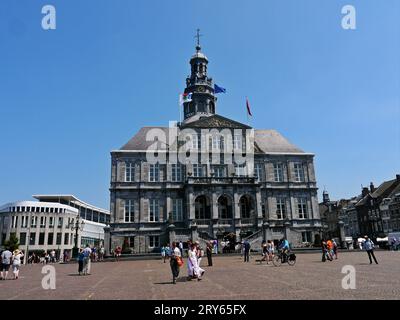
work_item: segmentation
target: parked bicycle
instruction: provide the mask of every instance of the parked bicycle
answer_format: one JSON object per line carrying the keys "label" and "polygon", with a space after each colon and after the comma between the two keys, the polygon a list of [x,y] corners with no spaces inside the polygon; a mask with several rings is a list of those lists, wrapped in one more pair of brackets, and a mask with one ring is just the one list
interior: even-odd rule
{"label": "parked bicycle", "polygon": [[296,262],[296,255],[293,253],[287,252],[282,252],[282,250],[281,250],[274,256],[272,261],[274,266],[279,267],[277,266],[281,266],[282,263],[286,263],[287,262],[290,266],[294,266]]}

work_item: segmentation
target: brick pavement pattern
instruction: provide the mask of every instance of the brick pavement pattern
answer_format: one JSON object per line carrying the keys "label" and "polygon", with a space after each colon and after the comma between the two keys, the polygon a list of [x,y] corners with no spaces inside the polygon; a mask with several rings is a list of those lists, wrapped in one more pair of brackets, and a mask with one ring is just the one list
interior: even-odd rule
{"label": "brick pavement pattern", "polygon": [[[186,258],[176,285],[172,284],[169,263],[164,263],[160,260],[127,261],[92,263],[91,276],[77,276],[78,264],[54,264],[56,271],[56,290],[43,290],[41,283],[43,277],[41,265],[22,266],[19,280],[0,281],[0,299],[36,299],[43,300],[76,299],[80,300],[99,299],[165,299],[170,300],[203,299],[244,300],[250,299],[400,299],[400,279],[399,270],[400,252],[377,251],[376,256],[380,265],[370,264],[366,252],[342,252],[338,260],[322,263],[320,253],[297,254],[297,264],[292,267],[286,264],[279,267],[256,262],[259,256],[252,256],[249,263],[244,263],[240,256],[214,256],[214,267],[206,267],[206,258],[201,262],[206,272],[203,281],[186,281]],[[341,284],[344,276],[341,272],[343,265],[353,265],[356,269],[356,290],[344,290]]]}

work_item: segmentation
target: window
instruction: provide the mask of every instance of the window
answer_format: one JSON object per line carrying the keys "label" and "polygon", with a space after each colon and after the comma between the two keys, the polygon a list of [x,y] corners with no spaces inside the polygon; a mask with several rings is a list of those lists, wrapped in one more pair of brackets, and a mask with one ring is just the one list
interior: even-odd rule
{"label": "window", "polygon": [[274,181],[277,182],[283,182],[283,165],[280,163],[274,163]]}
{"label": "window", "polygon": [[75,238],[73,234],[72,232],[70,235],[70,244],[72,245],[73,238],[74,240]]}
{"label": "window", "polygon": [[54,237],[54,233],[48,233],[48,239],[47,244],[49,245],[53,245]]}
{"label": "window", "polygon": [[158,200],[152,199],[151,201],[150,199],[149,212],[149,222],[158,222],[159,220],[159,205]]}
{"label": "window", "polygon": [[63,217],[59,217],[58,220],[58,228],[62,228],[63,224]]}
{"label": "window", "polygon": [[62,233],[57,233],[56,244],[57,245],[61,245],[62,239]]}
{"label": "window", "polygon": [[199,149],[199,142],[198,135],[196,134],[192,134],[191,139],[192,143],[191,144],[192,149],[197,150]]}
{"label": "window", "polygon": [[203,177],[203,166],[200,164],[193,164],[193,176],[196,177]]}
{"label": "window", "polygon": [[286,199],[284,198],[278,198],[276,199],[277,207],[276,211],[277,215],[277,218],[280,220],[282,220],[286,218]]}
{"label": "window", "polygon": [[213,170],[214,176],[218,178],[225,177],[226,175],[226,171],[224,166],[213,166]]}
{"label": "window", "polygon": [[149,248],[155,248],[159,247],[159,237],[157,236],[149,236]]}
{"label": "window", "polygon": [[20,245],[26,245],[26,234],[25,232],[21,232],[19,236],[19,241]]}
{"label": "window", "polygon": [[215,134],[211,137],[212,145],[212,149],[215,150],[219,150],[220,148],[220,136],[219,136]]}
{"label": "window", "polygon": [[242,148],[242,134],[234,134],[233,141],[233,149],[236,150],[241,150]]}
{"label": "window", "polygon": [[44,245],[45,239],[45,234],[46,233],[42,232],[40,233],[39,234],[39,245]]}
{"label": "window", "polygon": [[43,228],[46,226],[46,217],[42,217],[44,216],[40,217],[40,227]]}
{"label": "window", "polygon": [[134,163],[128,162],[126,162],[125,165],[125,182],[134,182],[135,180],[135,170]]}
{"label": "window", "polygon": [[25,207],[23,207],[25,206],[21,207],[21,212],[25,212]]}
{"label": "window", "polygon": [[294,167],[295,179],[296,182],[304,182],[304,172],[303,168],[302,163],[294,163]]}
{"label": "window", "polygon": [[311,243],[312,241],[312,235],[311,231],[305,231],[307,232],[302,232],[302,242],[306,242]]}
{"label": "window", "polygon": [[14,228],[17,228],[18,222],[18,216],[12,216],[12,226],[10,227]]}
{"label": "window", "polygon": [[256,163],[255,166],[254,171],[254,175],[257,180],[258,181],[260,181],[264,180],[262,178],[262,163]]}
{"label": "window", "polygon": [[172,171],[172,177],[171,177],[173,182],[178,182],[182,180],[182,166],[179,164],[173,164],[171,165]]}
{"label": "window", "polygon": [[242,177],[246,176],[246,164],[235,164],[235,175],[241,177]]}
{"label": "window", "polygon": [[22,220],[21,223],[21,228],[27,228],[29,217],[30,216],[22,216],[21,219]]}
{"label": "window", "polygon": [[37,224],[37,218],[39,217],[35,216],[33,217],[31,217],[31,226],[32,228],[36,228]]}
{"label": "window", "polygon": [[36,239],[36,233],[32,233],[31,232],[30,237],[29,245],[35,245]]}
{"label": "window", "polygon": [[150,164],[149,177],[149,181],[152,182],[158,182],[159,180],[159,164],[157,163],[155,164]]}
{"label": "window", "polygon": [[125,222],[134,222],[134,200],[125,200],[124,213],[125,218]]}
{"label": "window", "polygon": [[43,213],[45,212],[45,208],[43,207],[42,206],[40,212]]}
{"label": "window", "polygon": [[299,218],[302,219],[306,219],[307,217],[307,199],[305,198],[298,198],[297,201],[298,210]]}
{"label": "window", "polygon": [[64,245],[68,245],[69,243],[69,233],[65,233],[64,240]]}
{"label": "window", "polygon": [[182,221],[183,219],[183,212],[182,199],[173,199],[172,201],[172,205],[173,221]]}
{"label": "window", "polygon": [[126,244],[130,247],[128,248],[134,248],[134,243],[135,237],[133,236],[129,237],[125,237],[124,242]]}
{"label": "window", "polygon": [[49,227],[54,227],[54,217],[49,217]]}

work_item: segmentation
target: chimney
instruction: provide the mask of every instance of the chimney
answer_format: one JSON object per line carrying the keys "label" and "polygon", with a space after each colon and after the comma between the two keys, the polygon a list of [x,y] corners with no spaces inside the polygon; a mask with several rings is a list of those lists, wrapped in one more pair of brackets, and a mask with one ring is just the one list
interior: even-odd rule
{"label": "chimney", "polygon": [[370,192],[372,193],[376,190],[372,181],[370,184]]}

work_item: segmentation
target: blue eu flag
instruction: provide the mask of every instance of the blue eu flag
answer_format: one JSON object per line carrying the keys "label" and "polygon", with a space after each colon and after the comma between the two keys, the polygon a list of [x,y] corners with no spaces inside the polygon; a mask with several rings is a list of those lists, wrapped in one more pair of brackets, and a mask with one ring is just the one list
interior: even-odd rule
{"label": "blue eu flag", "polygon": [[217,93],[226,93],[226,89],[218,86],[217,84],[214,84],[214,92]]}

